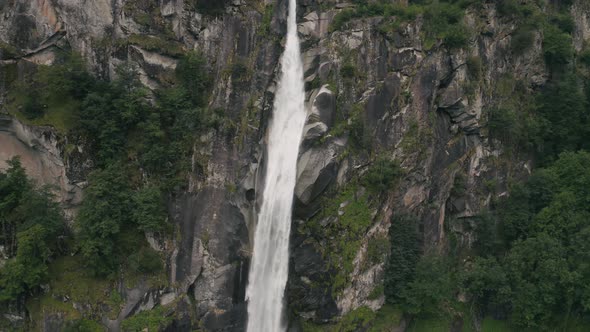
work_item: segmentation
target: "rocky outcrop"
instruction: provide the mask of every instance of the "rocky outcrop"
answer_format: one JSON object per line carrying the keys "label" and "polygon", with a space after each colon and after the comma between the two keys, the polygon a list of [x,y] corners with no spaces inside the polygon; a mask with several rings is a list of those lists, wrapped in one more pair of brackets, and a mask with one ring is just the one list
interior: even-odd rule
{"label": "rocky outcrop", "polygon": [[9,166],[5,162],[13,157],[19,156],[21,162],[30,177],[34,179],[40,185],[48,185],[54,187],[57,200],[61,203],[71,220],[75,212],[75,209],[82,199],[82,190],[85,185],[85,182],[76,182],[68,177],[67,164],[63,158],[63,143],[52,128],[26,125],[9,115],[0,113],[0,141],[2,145],[0,149],[0,169],[5,169]]}

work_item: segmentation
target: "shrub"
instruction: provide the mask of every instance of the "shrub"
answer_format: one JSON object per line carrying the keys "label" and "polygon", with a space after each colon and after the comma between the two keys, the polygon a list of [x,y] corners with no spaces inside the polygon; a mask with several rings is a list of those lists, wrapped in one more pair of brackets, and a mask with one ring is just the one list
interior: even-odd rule
{"label": "shrub", "polygon": [[365,125],[364,112],[364,106],[357,104],[352,107],[349,122],[349,137],[351,141],[353,148],[358,150],[365,149],[370,149],[370,142],[371,138],[369,133]]}
{"label": "shrub", "polygon": [[533,46],[535,35],[534,30],[530,26],[519,27],[512,37],[511,42],[511,49],[514,54],[521,55],[531,48]]}
{"label": "shrub", "polygon": [[155,331],[163,330],[166,326],[172,322],[173,318],[172,316],[168,314],[167,309],[164,307],[159,306],[149,311],[143,311],[133,316],[127,318],[122,322],[121,326],[123,331],[128,332]]}
{"label": "shrub", "polygon": [[175,40],[168,39],[157,36],[153,36],[141,34],[133,34],[128,37],[128,42],[131,44],[136,45],[148,51],[157,52],[174,57],[180,57],[185,53],[182,44]]}
{"label": "shrub", "polygon": [[356,67],[352,64],[348,63],[346,64],[344,64],[340,69],[340,75],[344,78],[352,79],[352,78],[356,77],[357,73]]}
{"label": "shrub", "polygon": [[176,75],[196,106],[201,106],[205,103],[206,99],[205,93],[211,85],[211,81],[210,76],[207,70],[205,58],[200,53],[194,52],[189,52],[181,58],[176,68]]}
{"label": "shrub", "polygon": [[232,79],[238,81],[242,80],[248,76],[249,71],[247,66],[244,62],[238,61],[232,65],[231,74]]}
{"label": "shrub", "polygon": [[95,275],[105,276],[116,270],[118,262],[115,245],[116,237],[124,226],[130,224],[133,202],[127,176],[121,164],[114,164],[102,170],[97,170],[92,173],[89,179],[90,184],[85,191],[85,197],[77,217],[77,224],[79,231],[79,243],[82,255],[85,259],[88,266]]}
{"label": "shrub", "polygon": [[443,35],[443,41],[446,46],[452,49],[456,49],[466,47],[470,38],[469,34],[469,30],[464,25],[458,24],[457,25],[453,25],[449,27]]}
{"label": "shrub", "polygon": [[220,16],[224,14],[226,6],[229,4],[230,0],[190,0],[189,3],[192,4],[193,8],[199,12],[205,15],[214,16]]}
{"label": "shrub", "polygon": [[137,252],[130,255],[128,259],[129,268],[133,271],[139,273],[154,273],[158,272],[162,270],[162,259],[158,253],[150,247],[143,247]]}
{"label": "shrub", "polygon": [[467,58],[466,62],[468,73],[471,79],[478,81],[480,80],[482,75],[483,69],[482,61],[480,57],[476,56],[471,56]]}
{"label": "shrub", "polygon": [[580,53],[578,54],[579,60],[580,62],[586,66],[590,67],[590,49],[585,49]]}
{"label": "shrub", "polygon": [[548,65],[554,68],[562,66],[570,62],[573,56],[574,52],[573,53],[572,39],[570,35],[562,32],[559,28],[553,25],[549,25],[544,29],[543,50],[545,58]]}
{"label": "shrub", "polygon": [[407,215],[399,215],[392,217],[392,225],[389,230],[389,234],[391,246],[391,253],[385,269],[384,292],[388,303],[396,304],[402,302],[402,292],[413,279],[415,268],[420,256],[420,245],[421,241],[418,232],[418,220],[414,217]]}
{"label": "shrub", "polygon": [[415,315],[423,314],[428,315],[439,315],[449,310],[448,304],[452,302],[455,288],[451,267],[447,259],[439,256],[431,255],[421,257],[416,265],[415,272],[413,279],[400,291],[401,305],[408,313]]}
{"label": "shrub", "polygon": [[13,158],[7,162],[9,167],[5,172],[0,171],[0,218],[2,226],[0,232],[0,244],[3,248],[3,254],[8,258],[0,269],[0,303],[21,300],[27,295],[37,293],[40,289],[40,285],[46,281],[48,273],[48,263],[51,257],[60,251],[59,238],[64,232],[64,221],[59,207],[53,200],[53,196],[47,188],[36,188],[28,178],[18,158]]}
{"label": "shrub", "polygon": [[378,238],[371,239],[368,244],[367,253],[369,263],[373,264],[377,264],[383,261],[383,258],[389,253],[390,249],[390,242],[388,238],[382,237],[376,237]]}
{"label": "shrub", "polygon": [[516,112],[511,108],[497,108],[489,111],[488,124],[491,136],[498,139],[506,143],[513,142],[515,138],[518,133],[518,124]]}
{"label": "shrub", "polygon": [[133,221],[137,224],[139,229],[146,232],[159,232],[164,229],[166,217],[166,212],[164,208],[164,200],[160,189],[156,186],[152,185],[144,188],[134,193],[133,199],[135,206],[133,210]]}
{"label": "shrub", "polygon": [[368,189],[375,193],[379,193],[384,192],[390,189],[395,181],[398,179],[401,174],[401,169],[399,164],[384,157],[380,157],[372,164],[364,178]]}

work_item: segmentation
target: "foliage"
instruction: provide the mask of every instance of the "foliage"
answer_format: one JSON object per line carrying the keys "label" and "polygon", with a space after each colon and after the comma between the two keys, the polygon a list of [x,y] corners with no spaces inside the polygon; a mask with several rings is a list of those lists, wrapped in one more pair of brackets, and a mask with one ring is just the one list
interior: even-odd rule
{"label": "foliage", "polygon": [[195,106],[203,106],[206,100],[206,96],[205,92],[210,88],[210,77],[206,70],[205,60],[201,54],[194,52],[190,52],[181,58],[176,68],[176,74],[180,82],[187,92],[191,100]]}
{"label": "foliage", "polygon": [[[345,285],[349,275],[353,270],[353,261],[360,248],[362,238],[371,224],[373,219],[367,195],[357,184],[353,183],[346,187],[339,190],[336,196],[322,202],[323,210],[306,223],[305,228],[313,237],[338,239],[320,249],[330,267],[335,273],[333,277],[332,288],[334,292],[340,291]],[[326,226],[320,226],[320,220],[335,220]]]}
{"label": "foliage", "polygon": [[137,224],[139,229],[145,232],[159,232],[163,230],[165,225],[166,214],[163,195],[159,187],[153,185],[147,186],[134,193],[133,199],[135,206],[132,216],[133,221]]}
{"label": "foliage", "polygon": [[214,16],[219,16],[223,15],[225,11],[225,7],[229,4],[230,0],[189,0],[188,2],[193,8],[195,10],[205,15]]}
{"label": "foliage", "polygon": [[352,332],[362,330],[366,330],[371,324],[375,319],[375,313],[370,308],[366,307],[360,307],[345,315],[330,331],[347,332]]}
{"label": "foliage", "polygon": [[400,303],[407,313],[416,315],[420,314],[433,315],[438,315],[448,311],[449,304],[455,299],[453,298],[455,287],[450,264],[445,258],[433,255],[426,255],[421,258],[416,265],[414,277],[400,293]]}
{"label": "foliage", "polygon": [[64,233],[64,222],[61,212],[48,188],[37,188],[27,177],[19,159],[15,157],[8,161],[9,168],[4,172],[0,172],[0,220],[1,224],[0,241],[8,258],[7,262],[0,268],[0,302],[9,302],[17,300],[22,300],[24,296],[35,293],[39,290],[39,286],[47,279],[47,265],[50,258],[59,251],[59,236]]}
{"label": "foliage", "polygon": [[128,332],[138,332],[146,330],[152,331],[156,331],[160,330],[164,328],[171,322],[173,318],[168,313],[166,307],[159,306],[149,311],[143,311],[135,315],[128,318],[123,321],[121,326],[123,331]]}
{"label": "foliage", "polygon": [[460,48],[466,46],[469,39],[469,30],[461,23],[464,13],[464,9],[452,3],[442,2],[433,2],[425,9],[424,20],[425,38],[430,40],[435,39],[442,39],[445,45],[450,48]]}
{"label": "foliage", "polygon": [[547,25],[544,31],[543,46],[543,51],[547,64],[554,69],[557,68],[562,67],[570,62],[573,56],[572,38],[570,34],[562,31],[557,26],[551,25]]}
{"label": "foliage", "polygon": [[100,332],[104,331],[104,327],[97,322],[91,320],[83,319],[78,319],[66,323],[64,327],[63,332]]}
{"label": "foliage", "polygon": [[271,25],[273,16],[274,8],[274,4],[265,4],[264,11],[262,15],[261,26],[260,24],[259,30],[259,34],[264,37],[270,36],[271,32]]}
{"label": "foliage", "polygon": [[390,242],[388,238],[382,237],[377,237],[370,240],[368,244],[367,251],[367,255],[368,261],[372,264],[377,264],[383,261],[385,256],[389,253],[390,249]]}
{"label": "foliage", "polygon": [[148,51],[158,52],[173,57],[179,57],[184,54],[183,45],[177,41],[157,36],[153,36],[141,34],[131,34],[126,41],[130,44],[139,46],[139,47]]}
{"label": "foliage", "polygon": [[575,76],[571,75],[567,75],[559,80],[550,83],[546,86],[544,91],[537,98],[537,107],[536,111],[541,119],[542,127],[540,134],[540,139],[541,143],[538,149],[538,156],[543,163],[552,160],[562,151],[575,151],[589,146],[586,139],[588,132],[588,126],[590,119],[588,106],[586,97],[581,89]]}
{"label": "foliage", "polygon": [[351,79],[355,77],[357,75],[357,71],[355,66],[353,64],[347,63],[342,66],[340,70],[340,74],[343,78],[347,78]]}
{"label": "foliage", "polygon": [[587,203],[590,198],[590,155],[587,151],[562,153],[556,161],[546,168],[536,170],[526,183],[512,188],[510,197],[499,203],[497,217],[501,227],[501,235],[504,239],[504,250],[493,252],[495,256],[477,257],[463,272],[463,287],[470,294],[477,305],[491,313],[508,312],[514,325],[540,330],[555,326],[555,322],[588,315],[590,308],[587,304],[590,294],[585,287],[590,281],[590,271],[588,267],[590,231],[590,209]]}
{"label": "foliage", "polygon": [[156,273],[162,270],[162,259],[156,251],[149,247],[143,247],[138,251],[130,255],[128,260],[129,268],[133,271],[139,273]]}
{"label": "foliage", "polygon": [[464,272],[462,278],[463,288],[473,296],[473,301],[482,307],[494,311],[506,305],[506,299],[509,299],[511,295],[511,289],[508,280],[508,276],[501,265],[494,256],[486,258],[480,257],[476,257],[474,261]]}
{"label": "foliage", "polygon": [[370,144],[371,140],[370,133],[368,129],[365,124],[365,114],[363,105],[355,104],[357,105],[353,105],[349,119],[348,126],[349,132],[349,136],[353,148],[359,150],[363,150],[370,149]]}
{"label": "foliage", "polygon": [[468,73],[471,79],[478,81],[481,79],[483,72],[483,66],[481,58],[477,56],[471,56],[467,58],[466,62]]}
{"label": "foliage", "polygon": [[133,206],[131,189],[128,183],[128,179],[122,166],[114,163],[103,170],[94,171],[90,176],[90,184],[85,193],[85,198],[80,209],[77,220],[79,231],[79,241],[81,253],[84,257],[89,268],[97,275],[107,275],[113,272],[117,267],[117,260],[115,246],[115,236],[125,227],[132,222],[130,212]]}
{"label": "foliage", "polygon": [[517,29],[512,37],[511,42],[511,49],[514,54],[521,55],[531,48],[534,45],[535,33],[532,26],[522,26]]}
{"label": "foliage", "polygon": [[407,215],[400,215],[392,218],[392,223],[389,230],[389,234],[391,245],[391,252],[385,268],[385,274],[384,289],[387,302],[393,304],[403,302],[402,292],[413,279],[416,266],[420,256],[420,239],[418,233],[418,220],[414,217]]}
{"label": "foliage", "polygon": [[364,181],[368,189],[375,193],[381,193],[391,189],[393,184],[400,176],[402,171],[399,164],[384,157],[379,157],[370,167],[364,178]]}

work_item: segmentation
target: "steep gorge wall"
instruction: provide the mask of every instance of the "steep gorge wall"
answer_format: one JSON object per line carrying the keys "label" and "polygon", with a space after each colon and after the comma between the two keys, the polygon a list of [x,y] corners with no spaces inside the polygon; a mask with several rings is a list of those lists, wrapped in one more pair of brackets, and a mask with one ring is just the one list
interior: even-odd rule
{"label": "steep gorge wall", "polygon": [[[329,29],[336,14],[351,4],[338,1],[306,0],[299,3],[299,30],[303,43],[309,117],[299,162],[288,296],[293,322],[298,316],[324,323],[363,305],[377,309],[385,302],[382,294],[373,295],[383,280],[384,262],[368,259],[369,243],[386,237],[393,214],[408,212],[421,217],[425,248],[445,252],[449,233],[467,243],[473,240],[456,220],[467,221],[485,210],[493,198],[504,194],[507,179],[526,176],[532,166],[529,155],[507,156],[500,143],[491,139],[486,128],[487,112],[498,96],[497,87],[509,80],[521,82],[529,93],[543,85],[549,76],[543,60],[540,34],[536,33],[533,46],[522,55],[511,54],[510,45],[515,23],[499,15],[493,2],[486,2],[481,9],[468,11],[464,21],[473,33],[466,48],[450,50],[442,44],[424,45],[422,20],[401,23],[398,30],[382,31],[382,17],[355,19],[338,32]],[[156,88],[177,65],[172,47],[200,51],[207,59],[215,78],[209,104],[210,109],[223,109],[226,119],[221,127],[202,135],[195,143],[188,190],[170,197],[170,215],[178,230],[168,249],[169,287],[156,290],[143,287],[123,291],[127,304],[118,319],[108,324],[114,330],[125,317],[161,304],[174,307],[177,319],[173,328],[182,329],[198,325],[210,330],[242,330],[245,317],[244,289],[247,281],[250,241],[261,187],[266,126],[270,114],[286,14],[286,1],[271,2],[238,0],[226,2],[223,16],[211,16],[195,11],[192,0],[101,0],[82,5],[72,1],[16,0],[4,6],[0,23],[0,40],[20,49],[23,59],[16,61],[51,62],[53,48],[69,45],[87,58],[93,71],[104,77],[112,77],[114,65],[129,59],[139,64],[143,83]],[[364,195],[364,188],[354,182],[369,170],[378,156],[398,161],[404,173],[395,188],[371,197],[369,226],[356,240],[350,269],[331,265],[329,251],[340,245],[331,233],[313,232],[313,224],[329,227],[340,222],[350,199],[338,195],[345,188],[354,187],[355,195]],[[588,9],[580,2],[572,9],[576,24],[575,43],[581,47],[588,38]],[[359,150],[353,147],[350,135],[337,131],[357,116],[363,125],[368,148]],[[38,178],[44,180],[58,173],[66,179],[67,171],[58,161],[57,168],[41,166]],[[152,48],[134,35],[149,35],[167,42],[166,49]],[[7,149],[8,136],[0,131],[0,156],[25,153]],[[481,59],[480,74],[474,76],[467,63],[473,57]],[[340,206],[335,215],[321,214],[328,200]],[[155,16],[152,26],[143,24],[139,18],[146,14]],[[458,193],[452,188],[460,179],[468,190]],[[31,158],[43,159],[47,152],[35,152]],[[333,287],[337,277],[345,278],[339,287]],[[49,318],[59,326],[59,314]]]}

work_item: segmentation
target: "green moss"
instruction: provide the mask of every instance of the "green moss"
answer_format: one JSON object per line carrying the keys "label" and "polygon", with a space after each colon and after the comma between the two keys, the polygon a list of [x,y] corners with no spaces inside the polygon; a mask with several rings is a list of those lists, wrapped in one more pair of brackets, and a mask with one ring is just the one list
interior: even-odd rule
{"label": "green moss", "polygon": [[[339,292],[345,287],[348,281],[348,276],[353,270],[353,261],[361,246],[361,240],[367,229],[372,223],[372,216],[367,194],[357,195],[359,185],[351,184],[347,187],[342,189],[337,196],[329,199],[325,199],[322,203],[323,211],[315,217],[308,221],[303,227],[303,232],[311,234],[315,234],[330,240],[328,246],[320,248],[325,258],[335,273],[332,282],[332,288],[334,292]],[[319,221],[326,218],[337,218],[337,220],[331,223],[326,227],[319,226]]]}
{"label": "green moss", "polygon": [[102,332],[106,329],[100,324],[98,322],[86,319],[80,319],[71,321],[66,324],[62,332]]}
{"label": "green moss", "polygon": [[73,302],[89,304],[95,311],[101,311],[101,305],[109,302],[110,290],[114,282],[113,280],[92,277],[85,267],[81,257],[77,256],[60,257],[50,265],[49,270],[51,295],[70,298]]}
{"label": "green moss", "polygon": [[136,45],[148,51],[157,52],[166,55],[174,57],[178,57],[182,56],[185,52],[182,44],[176,41],[154,36],[139,34],[131,34],[127,40],[129,44]]}
{"label": "green moss", "polygon": [[449,317],[442,317],[419,317],[414,319],[409,327],[407,331],[410,332],[449,332],[451,325],[451,321]]}
{"label": "green moss", "polygon": [[22,122],[30,125],[43,126],[52,126],[60,132],[65,133],[74,127],[78,121],[77,112],[80,106],[80,102],[69,96],[64,97],[58,96],[49,99],[44,107],[46,107],[41,117],[31,119],[24,114],[22,105],[27,104],[27,98],[30,98],[27,91],[23,89],[12,89],[9,94],[9,102],[7,106],[8,111]]}
{"label": "green moss", "polygon": [[22,54],[20,50],[19,50],[15,47],[9,44],[2,41],[0,41],[0,60],[12,59],[18,57]]}
{"label": "green moss", "polygon": [[151,310],[141,312],[138,314],[124,320],[121,326],[123,331],[127,332],[154,331],[158,331],[165,327],[172,322],[173,318],[170,314],[168,308],[159,306]]}
{"label": "green moss", "polygon": [[371,300],[375,300],[382,296],[384,292],[384,287],[382,284],[375,287],[368,296],[368,299]]}
{"label": "green moss", "polygon": [[27,303],[27,309],[32,317],[34,322],[39,322],[43,320],[43,315],[48,314],[61,313],[65,320],[73,320],[81,318],[81,314],[73,307],[72,302],[65,302],[59,301],[47,294],[46,294],[38,298],[34,298],[30,299]]}
{"label": "green moss", "polygon": [[522,55],[524,53],[532,47],[534,43],[535,33],[532,27],[528,26],[522,26],[516,30],[512,37],[511,42],[511,48],[513,53],[518,55]]}
{"label": "green moss", "polygon": [[506,332],[513,331],[513,329],[512,329],[507,321],[499,320],[494,319],[490,317],[487,317],[483,319],[481,327],[481,332]]}
{"label": "green moss", "polygon": [[421,158],[425,157],[429,147],[429,143],[433,136],[433,132],[431,127],[421,128],[417,120],[413,119],[409,123],[408,128],[403,137],[399,145],[399,146],[405,153],[409,154],[414,153],[418,153],[419,157]]}
{"label": "green moss", "polygon": [[361,331],[367,329],[375,319],[376,315],[372,310],[367,307],[361,307],[357,309],[350,312],[344,316],[342,318],[330,331],[337,332],[348,332]]}
{"label": "green moss", "polygon": [[360,307],[346,314],[336,323],[320,325],[307,321],[301,321],[302,332],[332,332],[363,331],[376,332],[391,331],[400,326],[401,321],[403,316],[402,312],[399,308],[389,305],[385,305],[376,312],[366,307]]}
{"label": "green moss", "polygon": [[340,75],[344,78],[348,79],[352,79],[356,77],[357,75],[357,71],[355,66],[351,63],[345,63],[340,69]]}
{"label": "green moss", "polygon": [[397,307],[390,305],[385,304],[382,308],[377,311],[375,318],[369,331],[371,332],[375,332],[392,331],[399,327],[402,321],[403,315],[402,311]]}
{"label": "green moss", "polygon": [[385,30],[391,30],[398,26],[402,22],[415,19],[420,14],[423,12],[423,7],[415,5],[405,6],[403,5],[380,2],[378,3],[360,4],[355,8],[342,10],[335,16],[330,27],[330,31],[342,30],[349,21],[365,17],[384,16],[384,26],[380,29]]}
{"label": "green moss", "polygon": [[264,37],[269,36],[271,32],[271,25],[274,9],[274,5],[272,4],[267,4],[264,8],[261,24],[259,28],[259,34]]}
{"label": "green moss", "polygon": [[481,58],[477,56],[471,56],[467,58],[466,63],[469,77],[473,80],[478,81],[481,79],[483,71],[483,67]]}
{"label": "green moss", "polygon": [[382,236],[369,240],[368,245],[367,252],[368,260],[372,265],[377,264],[384,261],[385,256],[386,256],[390,249],[390,241],[386,236]]}

